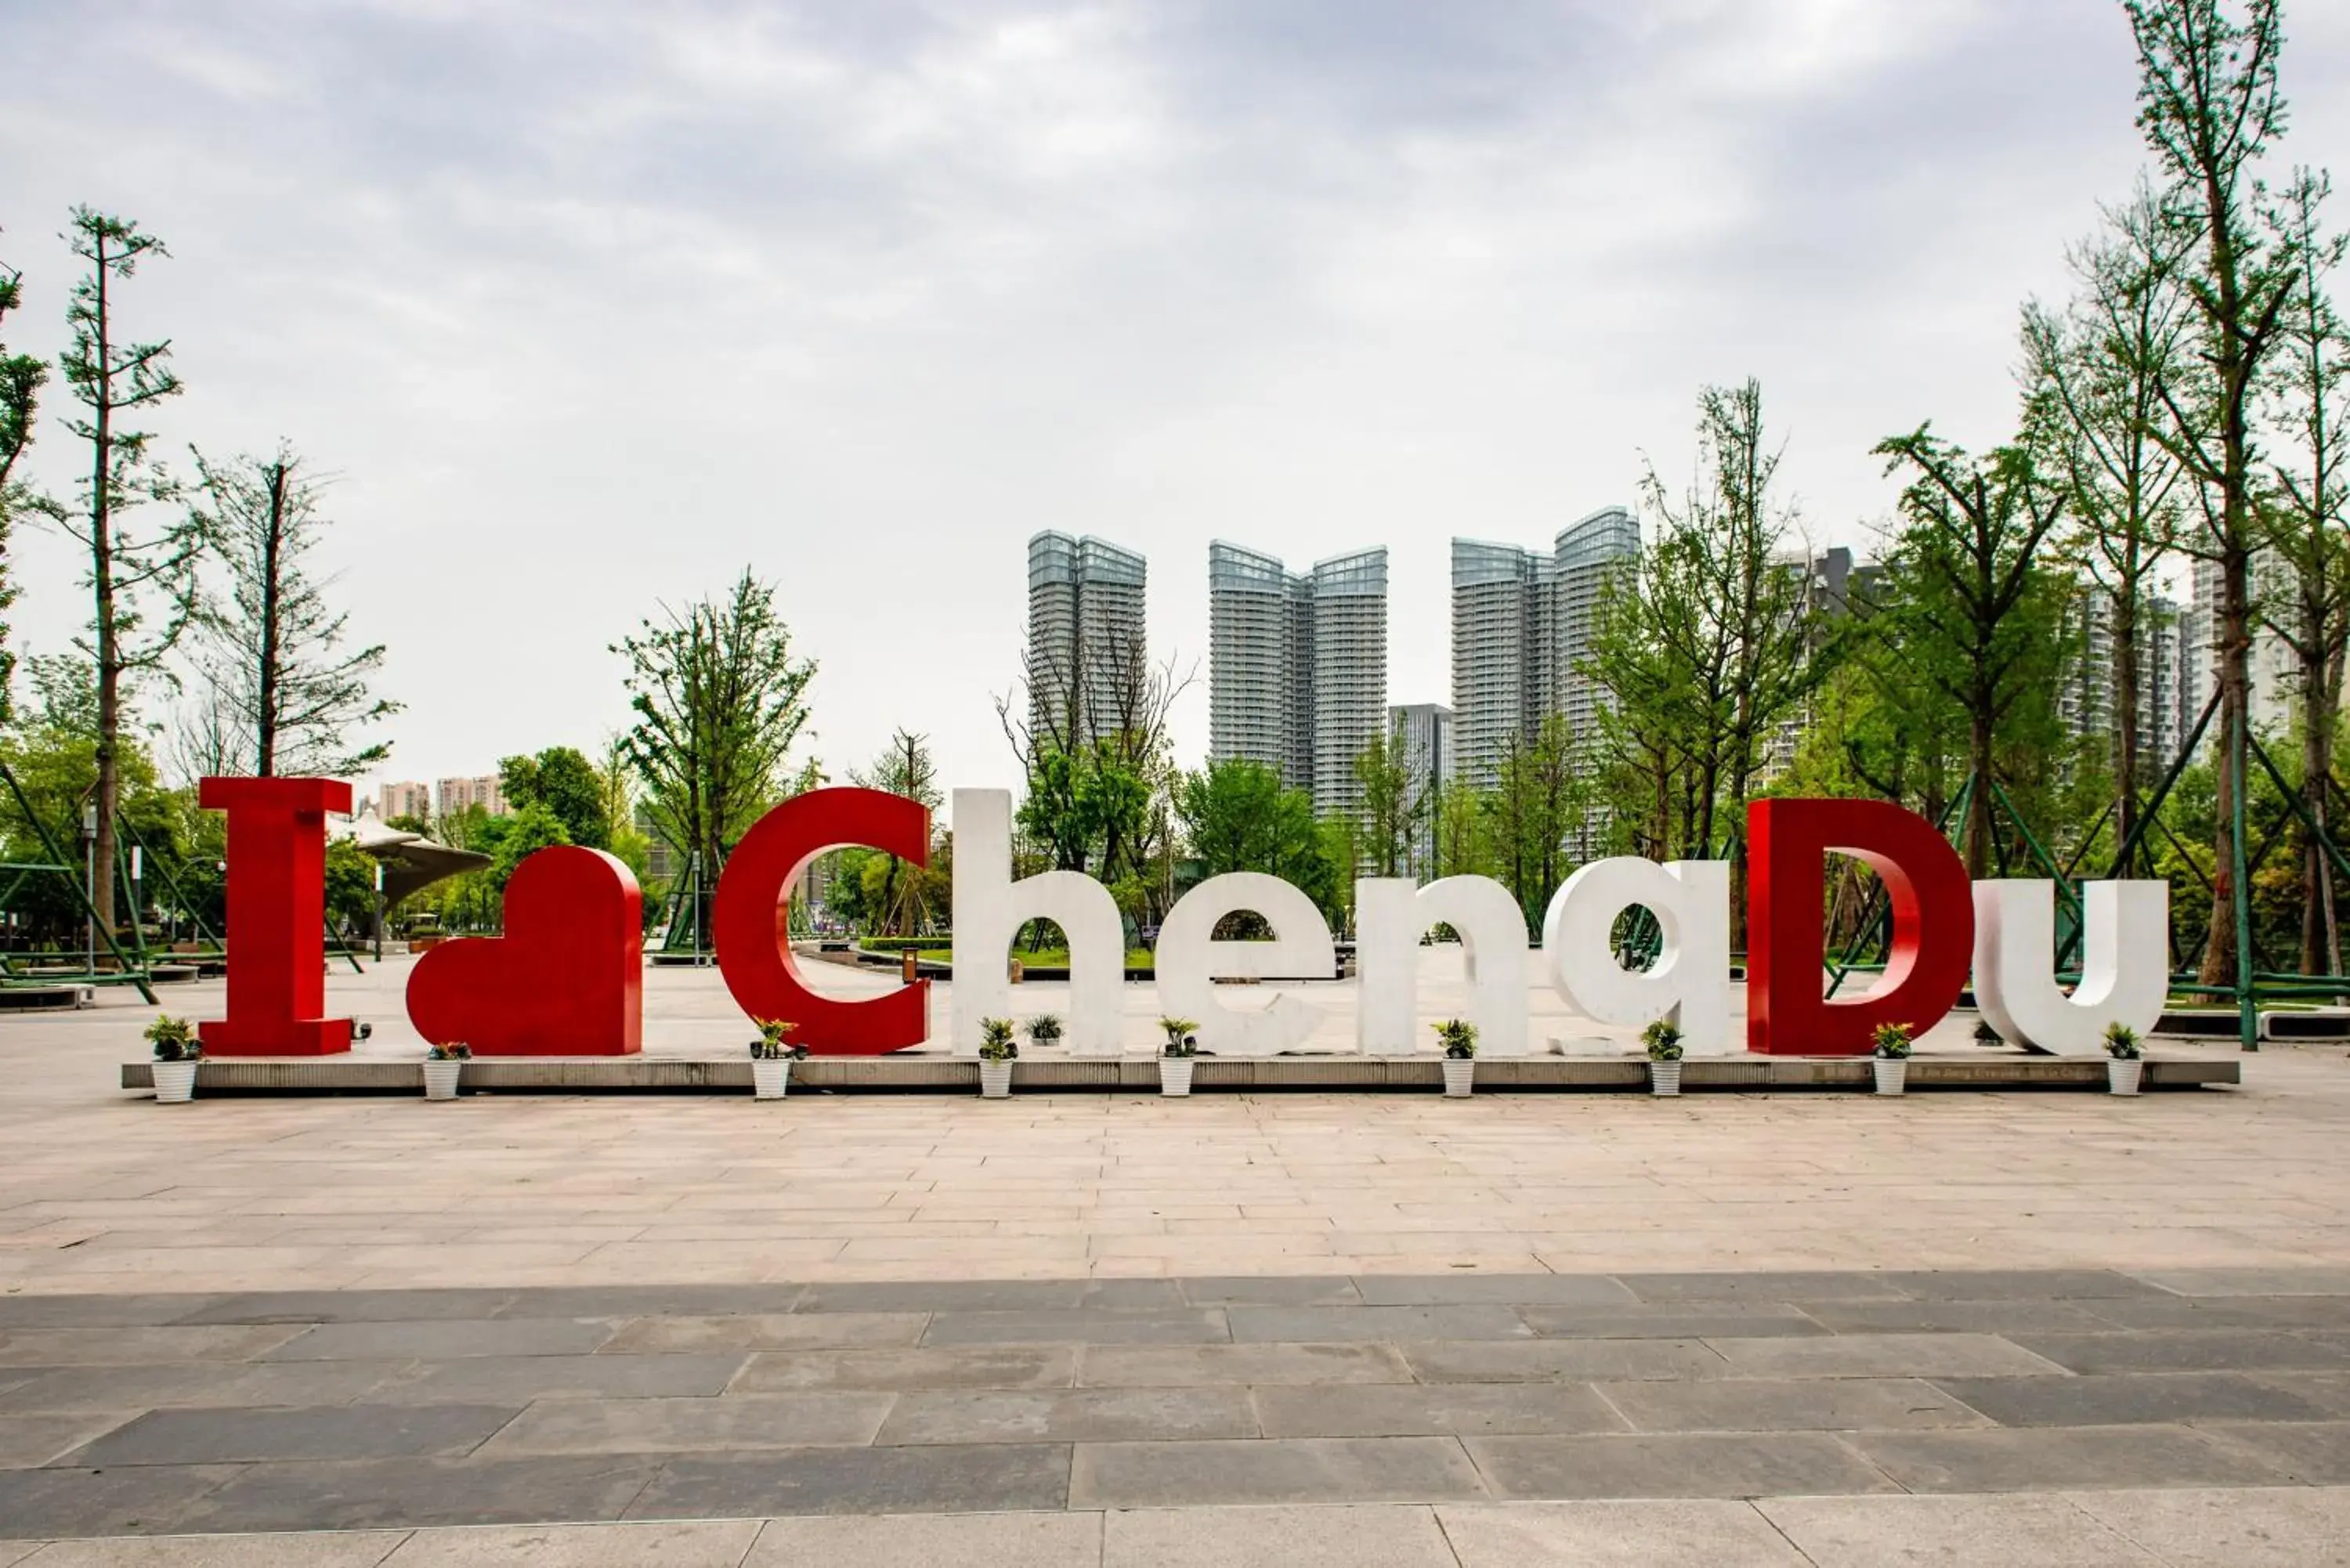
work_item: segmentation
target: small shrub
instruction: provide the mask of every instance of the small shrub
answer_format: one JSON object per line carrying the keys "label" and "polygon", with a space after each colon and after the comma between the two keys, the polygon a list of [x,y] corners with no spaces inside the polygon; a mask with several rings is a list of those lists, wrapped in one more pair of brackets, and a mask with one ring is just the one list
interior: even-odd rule
{"label": "small shrub", "polygon": [[1472,1059],[1476,1053],[1477,1030],[1473,1024],[1457,1018],[1442,1021],[1433,1025],[1444,1056],[1449,1059],[1461,1060]]}
{"label": "small shrub", "polygon": [[997,1018],[982,1019],[982,1042],[979,1054],[982,1060],[993,1062],[1011,1061],[1017,1058],[1018,1050],[1014,1023],[1011,1020]]}
{"label": "small shrub", "polygon": [[2109,1025],[2104,1035],[2105,1047],[2111,1057],[2117,1060],[2137,1060],[2143,1055],[2142,1044],[2138,1033],[2120,1022]]}
{"label": "small shrub", "polygon": [[461,1041],[432,1044],[428,1053],[428,1060],[438,1062],[462,1062],[471,1060],[473,1055],[470,1045]]}
{"label": "small shrub", "polygon": [[187,1020],[162,1015],[153,1021],[144,1032],[144,1037],[152,1046],[153,1059],[158,1062],[175,1063],[202,1060],[203,1052],[193,1027]]}
{"label": "small shrub", "polygon": [[1055,1044],[1064,1037],[1064,1023],[1057,1015],[1044,1013],[1031,1018],[1026,1026],[1029,1042],[1034,1046],[1041,1048]]}
{"label": "small shrub", "polygon": [[805,1060],[809,1053],[805,1045],[790,1044],[786,1036],[798,1025],[779,1020],[754,1020],[760,1032],[760,1039],[751,1044],[750,1054],[754,1060]]}
{"label": "small shrub", "polygon": [[1180,1018],[1162,1016],[1159,1022],[1168,1044],[1171,1045],[1194,1033],[1199,1026],[1196,1021]]}
{"label": "small shrub", "polygon": [[1197,1055],[1199,1049],[1195,1033],[1196,1024],[1185,1020],[1163,1021],[1180,1026],[1169,1029],[1163,1050],[1163,1056],[1175,1059],[1188,1059]]}
{"label": "small shrub", "polygon": [[1877,1027],[1873,1034],[1874,1054],[1877,1057],[1890,1060],[1908,1058],[1912,1051],[1912,1025],[1901,1023],[1887,1023]]}
{"label": "small shrub", "polygon": [[1683,1058],[1682,1031],[1668,1019],[1659,1019],[1653,1022],[1643,1030],[1641,1037],[1648,1060],[1655,1062],[1677,1062]]}

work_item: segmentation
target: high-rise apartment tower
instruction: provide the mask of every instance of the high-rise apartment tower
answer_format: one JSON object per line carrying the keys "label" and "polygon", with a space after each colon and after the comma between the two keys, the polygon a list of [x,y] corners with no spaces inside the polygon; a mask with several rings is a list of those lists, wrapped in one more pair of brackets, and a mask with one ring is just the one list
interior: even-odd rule
{"label": "high-rise apartment tower", "polygon": [[1046,531],[1034,535],[1028,543],[1029,589],[1027,670],[1032,735],[1040,745],[1078,746],[1115,734],[1136,720],[1135,700],[1147,684],[1149,667],[1146,614],[1147,563],[1142,556],[1098,538]]}
{"label": "high-rise apartment tower", "polygon": [[1210,547],[1210,612],[1211,756],[1216,760],[1248,759],[1276,767],[1288,784],[1311,791],[1318,813],[1351,812],[1360,805],[1353,763],[1379,731],[1386,715],[1387,554],[1380,547],[1321,561],[1306,573],[1291,573],[1274,557],[1219,540]]}

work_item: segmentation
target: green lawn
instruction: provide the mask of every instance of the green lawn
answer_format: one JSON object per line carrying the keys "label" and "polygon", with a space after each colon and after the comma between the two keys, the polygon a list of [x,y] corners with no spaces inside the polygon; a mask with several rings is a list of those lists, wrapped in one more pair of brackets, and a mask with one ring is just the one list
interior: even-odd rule
{"label": "green lawn", "polygon": [[[1043,950],[1012,950],[1007,956],[1029,967],[1066,967],[1069,962],[1069,950],[1056,948]],[[1151,950],[1139,948],[1127,950],[1125,963],[1128,969],[1153,969],[1153,955]],[[920,957],[926,961],[951,962],[953,955],[951,948],[921,949]]]}

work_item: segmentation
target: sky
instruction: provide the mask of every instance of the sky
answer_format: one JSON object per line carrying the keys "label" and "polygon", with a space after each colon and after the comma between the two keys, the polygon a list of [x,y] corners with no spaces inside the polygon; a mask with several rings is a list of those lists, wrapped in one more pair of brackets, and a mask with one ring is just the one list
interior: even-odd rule
{"label": "sky", "polygon": [[[616,642],[645,618],[758,573],[817,669],[807,753],[842,781],[902,727],[928,735],[950,786],[1017,785],[992,701],[1017,679],[1028,535],[1043,527],[1099,535],[1147,554],[1154,651],[1200,676],[1176,711],[1180,761],[1206,747],[1207,543],[1224,537],[1303,563],[1374,544],[1390,549],[1389,701],[1449,701],[1448,541],[1456,535],[1537,545],[1597,506],[1635,501],[1645,467],[1687,483],[1699,389],[1758,377],[1804,534],[1867,553],[1897,492],[1871,446],[1924,422],[1970,446],[2012,431],[2018,306],[2066,293],[2065,254],[2140,168],[2130,36],[2116,0],[1253,1],[1156,5],[590,3],[587,0],[161,3],[0,0],[0,260],[26,274],[11,348],[56,353],[72,263],[57,235],[76,202],[135,218],[170,245],[125,290],[123,329],[169,340],[188,391],[148,421],[172,466],[290,441],[333,483],[326,562],[358,638],[388,645],[380,691],[404,703],[383,777],[436,779],[556,743],[594,750],[629,720]],[[2287,161],[2350,166],[2350,0],[2291,0]],[[61,652],[88,611],[69,544],[19,529],[19,647]],[[34,480],[66,492],[77,454],[54,419],[28,462]]]}

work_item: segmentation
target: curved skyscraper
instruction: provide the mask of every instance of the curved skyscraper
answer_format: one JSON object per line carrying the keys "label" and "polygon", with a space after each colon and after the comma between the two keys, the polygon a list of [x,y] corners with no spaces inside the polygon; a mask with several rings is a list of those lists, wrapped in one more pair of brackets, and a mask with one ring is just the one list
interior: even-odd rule
{"label": "curved skyscraper", "polygon": [[1117,733],[1135,717],[1128,711],[1147,679],[1149,659],[1146,618],[1147,564],[1143,556],[1097,537],[1046,531],[1032,536],[1028,545],[1029,588],[1027,669],[1032,733],[1040,745],[1077,746]]}
{"label": "curved skyscraper", "polygon": [[1310,790],[1317,813],[1352,812],[1360,802],[1352,765],[1386,720],[1387,552],[1378,547],[1325,560],[1305,573],[1290,573],[1278,558],[1220,540],[1210,545],[1211,683],[1211,757],[1216,760],[1248,759],[1275,766],[1291,786]]}

